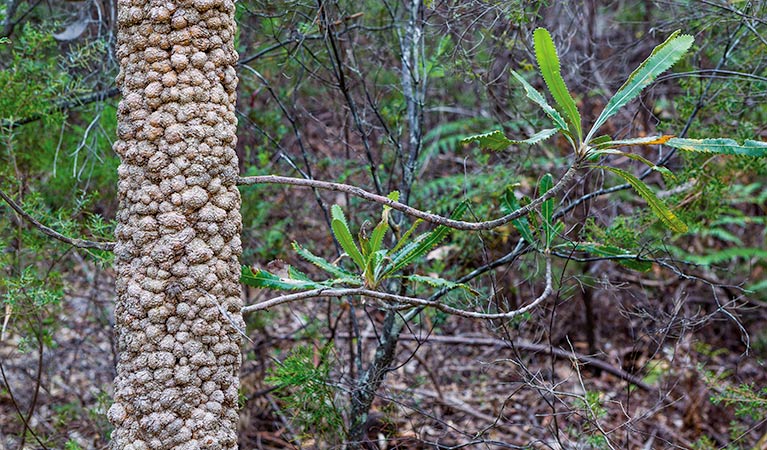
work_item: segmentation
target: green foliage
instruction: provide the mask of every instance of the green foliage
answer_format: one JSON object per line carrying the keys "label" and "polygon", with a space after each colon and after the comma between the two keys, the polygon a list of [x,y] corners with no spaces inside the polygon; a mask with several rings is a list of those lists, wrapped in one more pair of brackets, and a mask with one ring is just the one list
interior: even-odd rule
{"label": "green foliage", "polygon": [[487,121],[480,118],[472,118],[468,119],[456,120],[438,124],[427,131],[423,138],[424,148],[420,156],[422,161],[439,152],[450,153],[458,150],[466,138],[470,136],[469,131],[477,126],[487,125]]}
{"label": "green foliage", "polygon": [[557,133],[559,129],[546,129],[536,133],[529,138],[524,140],[511,140],[506,137],[501,130],[497,130],[482,134],[469,136],[461,140],[462,143],[469,143],[476,140],[482,148],[499,151],[507,148],[512,145],[521,144],[533,145],[545,140]]}
{"label": "green foliage", "polygon": [[585,444],[590,448],[597,449],[602,449],[611,448],[607,438],[599,428],[598,422],[606,417],[608,412],[603,403],[603,394],[597,391],[586,391],[584,395],[575,398],[573,406],[578,410],[581,415],[587,419],[579,428],[569,426],[568,431],[575,441]]}
{"label": "green foliage", "polygon": [[[628,145],[654,145],[670,140],[666,136],[616,141],[603,137],[597,138],[596,144],[590,140],[605,121],[634,98],[662,72],[666,70],[683,55],[692,43],[692,38],[674,33],[649,56],[632,74],[607,105],[596,121],[584,140],[582,137],[581,118],[574,101],[561,76],[559,60],[551,35],[544,29],[540,28],[535,31],[534,38],[536,54],[541,73],[551,94],[569,122],[569,133],[565,132],[572,145],[577,157],[591,158],[596,156],[611,154],[626,155],[626,153],[614,151],[614,147]],[[686,232],[687,228],[653,192],[638,178],[623,170],[607,166],[596,166],[614,173],[626,180],[649,205],[658,218],[667,226],[677,232]],[[514,77],[522,84],[528,96],[537,104],[558,124],[559,130],[545,130],[535,136],[538,141],[542,137],[548,137],[561,130],[561,116],[555,113],[538,92],[533,89],[519,74],[513,73]],[[499,131],[471,137],[480,142],[481,147],[498,150],[518,142],[508,139]],[[639,155],[631,156],[663,172],[667,177],[671,173],[666,169],[657,168],[651,163]],[[552,235],[550,225],[546,227],[546,241],[550,245]]]}
{"label": "green foliage", "polygon": [[[512,221],[512,223],[525,241],[531,244],[536,242],[532,234],[530,223],[526,216],[524,216]],[[512,188],[508,187],[505,192],[502,201],[502,206],[504,214],[509,214],[521,208],[521,206],[514,193]]]}
{"label": "green foliage", "polygon": [[738,144],[734,139],[689,139],[671,138],[665,145],[687,151],[714,154],[738,155],[754,157],[767,157],[767,142],[747,140],[742,144]]}
{"label": "green foliage", "polygon": [[597,391],[587,391],[584,396],[576,399],[576,406],[587,411],[589,416],[596,419],[604,418],[608,412],[602,403],[602,394]]}
{"label": "green foliage", "polygon": [[614,173],[618,175],[630,184],[635,190],[648,204],[653,212],[661,221],[665,226],[678,233],[685,233],[688,229],[687,225],[680,220],[650,189],[646,184],[630,173],[616,167],[602,166],[597,167]]}
{"label": "green foliage", "polygon": [[723,392],[715,394],[711,399],[714,404],[721,404],[728,407],[733,407],[737,417],[748,417],[754,420],[759,420],[765,417],[767,413],[767,387],[758,388],[752,383],[743,383],[733,386],[727,386]]}
{"label": "green foliage", "polygon": [[[692,36],[673,33],[663,43],[656,47],[647,59],[637,67],[609,101],[594,123],[586,137],[582,139],[581,118],[574,100],[561,77],[559,58],[551,36],[544,28],[535,29],[534,42],[537,62],[548,89],[569,125],[565,131],[562,116],[520,75],[512,70],[512,75],[523,87],[527,96],[543,110],[557,125],[557,129],[545,130],[524,141],[516,141],[509,139],[499,130],[468,137],[463,141],[477,141],[483,149],[500,150],[515,144],[539,142],[561,130],[572,144],[576,158],[594,159],[609,156],[621,156],[636,160],[663,174],[667,180],[676,180],[669,168],[658,166],[640,155],[618,150],[617,147],[663,144],[686,151],[726,155],[740,155],[756,157],[767,156],[767,144],[747,139],[742,145],[731,139],[681,139],[666,135],[614,140],[607,136],[591,139],[601,126],[620,109],[635,98],[663,72],[667,70],[683,56],[694,42]],[[689,227],[639,178],[620,168],[604,165],[595,165],[594,168],[611,172],[626,181],[648,204],[654,215],[667,227],[676,233],[686,233]],[[554,234],[554,227],[547,218],[551,216],[551,202],[543,202],[541,213],[544,219],[545,245],[550,247]],[[514,223],[523,236],[530,233],[519,223]],[[606,251],[614,253],[623,249],[606,247]],[[645,264],[633,265],[639,268],[646,268]],[[506,207],[511,205],[511,201],[506,201]]]}
{"label": "green foliage", "polygon": [[[711,392],[710,401],[715,405],[719,405],[725,408],[731,408],[738,420],[732,421],[729,426],[731,442],[726,448],[736,450],[747,448],[740,445],[740,441],[752,424],[762,422],[767,415],[767,386],[759,387],[752,383],[737,382],[733,380],[734,376],[729,372],[714,372],[699,365],[698,369],[703,375],[704,381]],[[704,435],[696,444],[696,448],[706,449],[721,448],[715,445]]]}
{"label": "green foliage", "polygon": [[71,95],[72,79],[65,71],[58,70],[56,66],[58,59],[55,41],[49,32],[26,23],[19,35],[14,41],[6,64],[0,63],[0,118],[11,121],[39,116],[51,122],[55,117],[50,114],[51,103],[66,98],[67,95]]}
{"label": "green foliage", "polygon": [[513,70],[511,70],[511,73],[516,80],[522,85],[525,90],[527,97],[537,104],[554,122],[558,129],[564,132],[567,132],[567,126],[564,120],[558,112],[547,103],[543,95],[541,94],[526,81],[523,77]]}
{"label": "green foliage", "polygon": [[265,381],[278,387],[275,395],[290,413],[294,423],[302,429],[306,437],[322,438],[322,442],[327,444],[339,441],[345,434],[344,421],[337,403],[336,389],[331,384],[330,373],[333,363],[332,346],[326,345],[318,350],[310,345],[301,345],[293,348],[283,360],[271,368]]}
{"label": "green foliage", "polygon": [[713,392],[710,399],[713,404],[733,408],[737,418],[750,418],[755,421],[763,419],[767,414],[767,386],[759,388],[753,383],[733,383],[730,379],[732,374],[726,373],[717,373],[701,368],[701,370],[704,374],[704,379],[707,385]]}
{"label": "green foliage", "polygon": [[[560,221],[556,224],[552,223],[554,210],[554,198],[549,198],[542,203],[541,208],[541,215],[543,220],[544,232],[544,237],[543,241],[545,245],[545,249],[549,249],[554,239],[561,230],[563,225]],[[539,196],[541,196],[548,192],[553,186],[553,177],[547,173],[541,179],[539,183]]]}
{"label": "green foliage", "polygon": [[[332,233],[347,255],[352,254],[351,259],[356,267],[349,270],[316,255],[294,242],[293,248],[300,256],[333,277],[322,281],[314,281],[291,265],[287,267],[287,273],[282,276],[270,273],[263,269],[253,269],[246,266],[242,266],[241,282],[247,285],[260,288],[284,290],[301,290],[340,287],[365,287],[371,289],[379,289],[385,281],[394,278],[441,288],[455,289],[460,288],[470,292],[474,292],[466,285],[454,283],[438,278],[412,274],[402,275],[401,273],[406,267],[416,263],[445,238],[451,230],[445,226],[439,226],[429,232],[423,233],[411,239],[421,221],[416,222],[404,233],[396,244],[390,248],[383,248],[384,239],[389,229],[390,207],[384,205],[380,220],[369,236],[364,226],[355,242],[343,211],[337,204],[332,209]],[[451,216],[454,220],[462,217],[468,206],[462,202]],[[398,198],[398,193],[394,192],[388,197],[395,202]]]}
{"label": "green foliage", "polygon": [[64,448],[66,450],[81,450],[82,448],[77,442],[71,439],[65,443]]}
{"label": "green foliage", "polygon": [[543,28],[537,28],[534,33],[534,44],[536,57],[541,73],[552,96],[561,109],[570,125],[569,129],[572,135],[580,141],[582,138],[582,132],[581,117],[573,98],[566,86],[560,72],[560,67],[559,58],[552,38],[548,31]]}
{"label": "green foliage", "polygon": [[586,143],[602,125],[620,109],[639,95],[641,91],[652,83],[658,75],[672,67],[690,48],[694,40],[691,35],[681,35],[678,30],[669,36],[666,41],[656,47],[648,58],[630,74],[627,80],[608,102],[604,109],[595,122],[586,139]]}
{"label": "green foliage", "polygon": [[[114,222],[92,211],[106,212],[108,218],[116,187],[118,159],[110,149],[116,127],[115,110],[106,102],[79,107],[77,112],[69,113],[60,109],[82,95],[101,88],[93,65],[104,63],[109,47],[106,39],[60,46],[52,36],[53,22],[33,20],[15,28],[12,42],[4,38],[0,49],[0,187],[37,220],[66,235],[104,241],[113,241]],[[3,202],[0,206],[0,315],[4,342],[18,342],[17,351],[32,357],[38,353],[48,354],[59,345],[57,338],[67,306],[63,302],[74,261],[72,248],[50,238],[28,224]],[[110,431],[100,397],[95,407],[86,408],[78,403],[68,403],[49,409],[51,424],[62,433],[68,432],[73,423],[87,421],[105,440]],[[80,256],[89,256],[95,264],[108,265],[112,256],[111,252],[77,251],[78,264],[82,263]],[[56,448],[80,448],[77,441],[53,436],[50,445]],[[35,430],[46,441],[51,427]]]}
{"label": "green foliage", "polygon": [[366,270],[366,262],[367,258],[363,256],[353,238],[350,231],[344,214],[339,205],[334,205],[331,209],[332,217],[331,227],[334,235],[337,241],[348,255],[361,270]]}
{"label": "green foliage", "polygon": [[591,255],[599,257],[603,257],[616,260],[622,265],[631,269],[643,272],[649,271],[652,267],[652,262],[643,259],[635,253],[623,248],[596,242],[569,242],[560,246],[568,252],[584,252]]}

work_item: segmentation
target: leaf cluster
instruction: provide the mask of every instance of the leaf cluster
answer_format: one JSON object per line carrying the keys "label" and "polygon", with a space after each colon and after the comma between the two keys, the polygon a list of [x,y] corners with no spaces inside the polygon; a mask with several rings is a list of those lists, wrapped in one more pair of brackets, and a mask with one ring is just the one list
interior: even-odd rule
{"label": "leaf cluster", "polygon": [[308,433],[317,433],[332,442],[344,435],[344,421],[336,402],[336,389],[331,385],[330,371],[334,362],[332,356],[332,346],[326,345],[317,351],[312,345],[300,345],[293,348],[281,362],[270,368],[265,381],[278,387],[275,395],[292,415],[293,422]]}
{"label": "leaf cluster", "polygon": [[[539,107],[553,123],[554,127],[541,130],[526,139],[509,139],[500,129],[464,138],[463,143],[478,142],[480,147],[491,150],[502,150],[514,145],[530,145],[539,143],[557,134],[562,134],[571,145],[575,164],[583,164],[616,175],[629,185],[650,206],[650,210],[664,226],[677,233],[686,233],[689,227],[642,179],[623,169],[602,163],[593,165],[592,161],[617,156],[639,161],[669,180],[675,180],[675,176],[668,168],[656,165],[639,154],[623,150],[624,147],[664,145],[687,152],[716,155],[733,155],[751,157],[767,157],[767,143],[748,139],[741,143],[729,138],[685,139],[667,135],[650,136],[616,140],[607,135],[597,136],[599,129],[622,108],[634,99],[662,73],[670,68],[686,53],[693,43],[693,37],[674,32],[647,57],[629,76],[625,82],[610,99],[585,136],[582,126],[582,119],[574,97],[568,89],[561,75],[559,59],[553,40],[547,30],[539,28],[534,31],[534,48],[539,69],[555,105],[551,106],[543,95],[539,92],[517,72],[511,71],[512,76],[519,82],[528,98]],[[581,250],[600,256],[631,257],[631,252],[614,246],[588,243],[580,246]],[[547,249],[551,246],[555,226],[545,219],[552,215],[547,201],[541,207],[545,237],[542,242]],[[517,219],[514,225],[526,241],[532,242],[533,237],[529,224]],[[508,193],[504,198],[507,207],[510,211],[519,208],[513,193]],[[620,260],[636,269],[648,270],[647,262]]]}
{"label": "leaf cluster", "polygon": [[[337,204],[331,208],[332,217],[331,226],[333,236],[344,251],[342,258],[334,262],[318,256],[296,243],[292,247],[300,257],[327,273],[331,277],[322,281],[314,281],[305,273],[288,264],[284,274],[276,274],[260,268],[253,269],[243,265],[241,279],[244,284],[260,288],[284,290],[303,290],[342,287],[362,287],[374,290],[382,289],[385,281],[395,279],[442,288],[454,289],[460,288],[473,292],[467,285],[454,283],[437,277],[403,273],[406,268],[420,260],[449,234],[450,230],[447,226],[439,226],[430,231],[416,235],[416,231],[422,221],[415,221],[393,246],[387,248],[384,244],[391,227],[390,222],[391,207],[384,205],[380,220],[373,228],[364,223],[356,238],[352,234],[344,212]],[[461,202],[450,217],[456,219],[462,217],[468,206]],[[400,197],[396,191],[389,195],[390,200],[395,201]],[[352,263],[348,269],[340,262],[349,259]]]}

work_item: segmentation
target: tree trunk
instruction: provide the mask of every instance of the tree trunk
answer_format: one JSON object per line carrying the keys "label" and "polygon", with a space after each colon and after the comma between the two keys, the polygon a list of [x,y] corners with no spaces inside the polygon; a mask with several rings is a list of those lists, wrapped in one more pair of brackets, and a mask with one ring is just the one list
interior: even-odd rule
{"label": "tree trunk", "polygon": [[117,51],[121,69],[116,81],[123,95],[118,110],[118,140],[113,147],[122,160],[119,169],[119,206],[115,253],[117,301],[115,315],[119,352],[113,404],[107,415],[114,426],[112,449],[237,449],[238,397],[240,357],[241,304],[239,283],[241,244],[240,196],[235,184],[237,178],[235,96],[237,55],[233,45],[235,30],[233,0],[118,0]]}

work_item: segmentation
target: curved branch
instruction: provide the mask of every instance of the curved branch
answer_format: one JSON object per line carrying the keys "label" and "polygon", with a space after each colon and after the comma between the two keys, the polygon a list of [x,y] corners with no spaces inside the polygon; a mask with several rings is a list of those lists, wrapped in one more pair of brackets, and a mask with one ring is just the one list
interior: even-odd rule
{"label": "curved branch", "polygon": [[545,201],[563,191],[575,176],[580,167],[580,162],[575,162],[551,189],[525,206],[504,216],[493,220],[480,222],[470,222],[451,219],[414,208],[381,195],[375,194],[354,186],[338,183],[273,175],[242,177],[238,177],[237,185],[272,184],[290,185],[342,192],[388,206],[395,210],[437,225],[443,225],[453,229],[477,231],[493,229],[526,215],[531,212]]}
{"label": "curved branch", "polygon": [[530,311],[550,296],[553,291],[552,282],[552,275],[551,258],[547,256],[546,261],[546,286],[541,295],[524,307],[504,313],[485,313],[468,311],[446,305],[437,301],[398,295],[362,288],[321,288],[277,297],[256,304],[243,307],[241,311],[243,314],[255,311],[264,310],[278,305],[311,298],[326,297],[341,297],[358,295],[391,303],[395,309],[407,309],[414,306],[423,307],[432,307],[449,314],[472,319],[510,319]]}
{"label": "curved branch", "polygon": [[12,120],[4,119],[0,120],[0,127],[13,129],[39,120],[48,115],[58,111],[67,111],[76,107],[81,106],[100,101],[113,97],[119,94],[119,89],[115,87],[102,91],[94,92],[68,101],[56,103],[46,112],[17,120]]}
{"label": "curved branch", "polygon": [[16,202],[0,190],[0,197],[18,214],[45,234],[53,238],[78,248],[89,249],[96,249],[106,251],[113,251],[115,246],[115,242],[96,242],[83,239],[73,238],[68,237],[44,225],[38,221],[21,208]]}

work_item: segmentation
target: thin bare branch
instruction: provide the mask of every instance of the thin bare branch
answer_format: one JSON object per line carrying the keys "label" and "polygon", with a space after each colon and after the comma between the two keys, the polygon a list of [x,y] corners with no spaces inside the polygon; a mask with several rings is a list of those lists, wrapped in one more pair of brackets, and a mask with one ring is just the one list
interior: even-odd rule
{"label": "thin bare branch", "polygon": [[38,221],[21,208],[17,203],[0,189],[0,197],[18,214],[28,222],[37,228],[42,232],[48,236],[78,248],[89,249],[96,249],[106,251],[114,251],[115,242],[96,242],[88,240],[68,237],[44,225]]}
{"label": "thin bare branch", "polygon": [[115,96],[119,94],[119,89],[115,88],[111,88],[106,90],[94,92],[66,101],[54,104],[49,110],[44,113],[16,120],[12,120],[4,119],[0,120],[0,128],[6,128],[13,129],[40,120],[44,117],[59,111],[66,111],[95,102],[99,102]]}
{"label": "thin bare branch", "polygon": [[307,187],[342,192],[388,206],[395,210],[437,225],[443,225],[455,229],[476,231],[493,229],[526,215],[533,211],[546,200],[555,196],[565,189],[575,176],[580,167],[580,162],[575,162],[551,189],[525,206],[504,216],[490,221],[472,222],[451,219],[414,208],[381,195],[375,194],[354,186],[338,183],[288,177],[273,175],[242,177],[238,178],[238,185],[269,184],[280,184]]}
{"label": "thin bare branch", "polygon": [[510,319],[530,311],[550,296],[553,291],[552,282],[552,276],[551,257],[546,257],[546,286],[541,295],[524,307],[504,313],[486,313],[469,311],[449,306],[437,301],[393,294],[362,288],[323,288],[279,296],[241,309],[243,314],[255,311],[264,310],[278,305],[312,298],[329,297],[362,296],[392,303],[395,309],[408,309],[415,306],[420,307],[432,307],[446,313],[462,317],[476,319]]}

